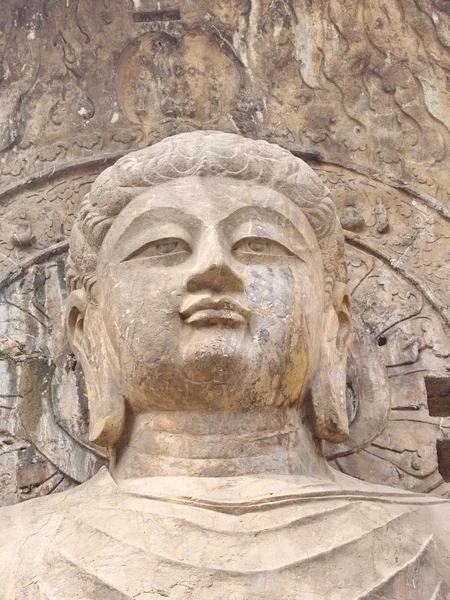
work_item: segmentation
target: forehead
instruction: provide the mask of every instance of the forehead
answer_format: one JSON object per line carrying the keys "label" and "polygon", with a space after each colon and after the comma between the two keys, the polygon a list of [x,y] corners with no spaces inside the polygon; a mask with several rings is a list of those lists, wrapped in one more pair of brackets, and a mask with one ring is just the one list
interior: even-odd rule
{"label": "forehead", "polygon": [[188,226],[192,223],[199,223],[207,227],[214,226],[226,221],[233,223],[233,215],[239,215],[240,220],[258,217],[278,220],[281,225],[287,219],[313,247],[318,243],[310,224],[299,206],[275,190],[257,182],[234,179],[226,177],[204,176],[189,176],[175,179],[150,187],[131,201],[116,218],[104,242],[104,246],[108,246],[128,232],[131,234],[136,228],[140,229],[150,223],[155,225],[170,221],[175,221]]}

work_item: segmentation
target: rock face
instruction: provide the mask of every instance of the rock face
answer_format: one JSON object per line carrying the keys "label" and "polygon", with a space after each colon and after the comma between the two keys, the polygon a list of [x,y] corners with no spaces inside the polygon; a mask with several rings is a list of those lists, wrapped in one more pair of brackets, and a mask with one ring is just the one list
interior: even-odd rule
{"label": "rock face", "polygon": [[0,79],[0,402],[0,506],[66,489],[89,479],[109,459],[105,449],[89,440],[90,419],[83,374],[66,342],[63,313],[67,292],[65,268],[68,240],[80,203],[98,174],[124,154],[186,130],[213,129],[276,142],[306,161],[330,190],[344,229],[353,312],[354,342],[349,352],[347,380],[347,410],[350,420],[350,439],[326,447],[333,467],[366,481],[448,496],[450,473],[450,320],[449,120],[450,16],[444,0],[400,0],[394,4],[328,1],[248,2],[117,0],[90,1],[3,0]]}

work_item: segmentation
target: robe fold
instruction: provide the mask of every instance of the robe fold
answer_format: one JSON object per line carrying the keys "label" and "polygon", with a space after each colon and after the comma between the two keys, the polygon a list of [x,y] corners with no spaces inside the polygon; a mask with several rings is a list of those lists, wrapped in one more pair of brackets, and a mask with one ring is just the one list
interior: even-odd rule
{"label": "robe fold", "polygon": [[92,479],[74,490],[0,509],[0,599],[8,600],[303,600],[450,600],[450,500],[367,484],[337,473],[333,483],[295,476],[246,476],[230,478],[159,477],[128,481],[125,488],[117,484],[105,468]]}

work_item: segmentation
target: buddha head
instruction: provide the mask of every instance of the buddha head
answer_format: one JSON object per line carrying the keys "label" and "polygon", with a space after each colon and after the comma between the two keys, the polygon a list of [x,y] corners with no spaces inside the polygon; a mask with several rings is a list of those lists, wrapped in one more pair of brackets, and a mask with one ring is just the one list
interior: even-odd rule
{"label": "buddha head", "polygon": [[177,135],[121,158],[99,176],[82,204],[71,235],[68,274],[67,326],[69,341],[82,366],[88,390],[91,441],[113,448],[120,438],[128,415],[156,411],[228,411],[271,410],[308,404],[316,437],[338,443],[348,436],[345,391],[349,314],[343,236],[328,190],[307,164],[277,145],[220,132],[199,131]]}

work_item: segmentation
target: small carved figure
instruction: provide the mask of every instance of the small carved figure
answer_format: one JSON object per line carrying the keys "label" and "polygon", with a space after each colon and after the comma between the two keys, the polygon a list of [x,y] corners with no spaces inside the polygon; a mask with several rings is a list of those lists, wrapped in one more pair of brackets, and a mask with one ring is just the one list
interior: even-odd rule
{"label": "small carved figure", "polygon": [[390,226],[385,205],[380,197],[377,198],[377,203],[374,210],[375,214],[376,224],[376,228],[379,233],[386,233],[389,229]]}
{"label": "small carved figure", "polygon": [[137,101],[136,114],[140,116],[148,114],[147,102],[147,98],[149,91],[148,86],[145,81],[145,70],[147,66],[143,61],[140,66],[138,80],[135,85],[135,90]]}
{"label": "small carved figure", "polygon": [[355,232],[360,231],[365,227],[365,220],[356,207],[353,200],[348,200],[347,205],[340,219],[341,224],[344,229]]}
{"label": "small carved figure", "polygon": [[278,146],[218,132],[193,132],[172,137],[122,158],[99,177],[82,205],[71,235],[67,321],[69,340],[83,368],[89,391],[90,439],[110,449],[111,466],[77,489],[0,510],[0,597],[51,600],[189,598],[197,600],[241,599],[340,600],[385,598],[403,600],[450,598],[450,501],[365,483],[331,470],[323,454],[323,441],[340,442],[349,434],[346,407],[346,358],[350,332],[343,236],[328,190],[306,164]]}
{"label": "small carved figure", "polygon": [[21,248],[26,248],[31,246],[35,240],[35,236],[33,235],[31,223],[23,212],[21,212],[17,221],[16,225],[16,229],[11,236],[10,240],[13,246]]}

